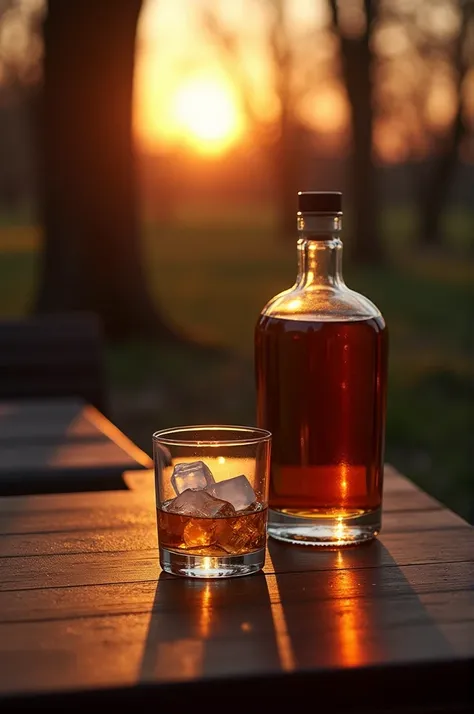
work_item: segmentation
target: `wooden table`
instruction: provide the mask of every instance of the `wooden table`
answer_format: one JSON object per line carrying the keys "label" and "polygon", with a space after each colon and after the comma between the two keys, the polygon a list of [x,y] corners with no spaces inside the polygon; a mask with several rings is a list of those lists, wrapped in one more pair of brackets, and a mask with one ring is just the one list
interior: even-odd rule
{"label": "wooden table", "polygon": [[132,479],[133,491],[0,498],[0,712],[6,712],[31,705],[42,711],[84,711],[85,706],[119,705],[142,707],[172,705],[180,711],[204,704],[213,710],[252,706],[254,700],[268,712],[305,704],[305,698],[329,712],[462,712],[470,710],[474,661],[473,530],[461,519],[387,467],[383,534],[377,542],[357,548],[322,552],[270,541],[265,573],[235,580],[201,581],[180,579],[160,573],[157,558],[154,504],[151,472]]}
{"label": "wooden table", "polygon": [[152,463],[149,457],[129,440],[126,436],[95,408],[78,399],[24,400],[0,403],[0,496],[52,492],[70,492],[125,488],[122,474],[128,470],[151,468]]}

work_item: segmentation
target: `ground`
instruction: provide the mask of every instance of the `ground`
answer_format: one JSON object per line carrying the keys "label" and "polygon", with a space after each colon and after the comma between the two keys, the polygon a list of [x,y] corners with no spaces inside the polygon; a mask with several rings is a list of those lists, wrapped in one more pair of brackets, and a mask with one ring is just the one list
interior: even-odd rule
{"label": "ground", "polygon": [[[294,282],[297,255],[293,241],[281,246],[274,241],[269,217],[250,210],[233,215],[212,216],[196,211],[180,216],[172,228],[143,224],[143,251],[150,288],[170,320],[190,336],[228,348],[219,355],[199,357],[183,350],[165,350],[137,343],[107,348],[107,364],[112,418],[138,443],[149,452],[152,431],[165,426],[201,422],[254,423],[253,330],[259,311],[270,297]],[[387,438],[387,459],[417,483],[465,517],[474,518],[473,442],[472,437],[474,390],[473,352],[474,258],[469,242],[474,234],[474,215],[455,210],[447,217],[446,230],[450,242],[442,253],[420,254],[412,246],[413,222],[409,210],[392,209],[384,214],[384,238],[390,246],[391,267],[358,269],[345,260],[346,283],[370,297],[381,309],[389,325],[391,343]],[[24,315],[33,293],[39,238],[37,229],[5,218],[0,226],[0,316]],[[344,245],[350,250],[350,228]]]}

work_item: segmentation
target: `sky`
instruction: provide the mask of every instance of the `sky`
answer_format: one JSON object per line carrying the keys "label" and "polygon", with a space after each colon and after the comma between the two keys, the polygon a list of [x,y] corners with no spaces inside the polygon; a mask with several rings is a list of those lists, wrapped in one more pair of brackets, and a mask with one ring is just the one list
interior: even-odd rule
{"label": "sky", "polygon": [[[187,145],[194,151],[219,155],[245,139],[248,120],[242,101],[242,76],[255,113],[262,119],[271,119],[278,110],[271,64],[268,53],[269,0],[145,0],[138,29],[135,94],[135,131],[142,146],[151,151]],[[459,15],[452,0],[386,0],[381,5],[394,12],[394,20],[388,12],[374,38],[374,48],[378,55],[376,100],[377,116],[375,136],[376,150],[382,159],[392,161],[407,159],[410,151],[421,152],[428,148],[428,137],[443,131],[453,116],[455,95],[452,71],[439,48],[456,33],[459,26]],[[284,2],[286,24],[295,57],[294,110],[304,123],[324,136],[328,145],[340,146],[347,131],[350,110],[338,71],[336,41],[329,31],[330,18],[327,0],[293,0]],[[222,26],[238,36],[237,51],[230,62],[203,22],[204,9],[211,7]],[[361,0],[344,0],[342,17],[348,31],[357,31],[362,16],[360,12]],[[433,39],[438,49],[428,63],[412,52],[414,32]],[[472,69],[464,90],[474,95],[474,73]]]}
{"label": "sky", "polygon": [[[233,77],[233,68],[228,66],[218,45],[204,27],[202,10],[206,8],[205,0],[145,0],[138,29],[135,96],[135,129],[141,141],[152,150],[187,141],[197,150],[218,152],[243,139],[248,123]],[[239,60],[252,88],[257,112],[264,118],[271,118],[276,109],[271,89],[272,81],[269,77],[269,65],[266,55],[267,7],[257,0],[213,0],[206,4],[216,12],[224,25],[239,33],[240,41]],[[311,122],[319,129],[325,131],[341,130],[347,118],[347,106],[340,92],[332,86],[321,86],[312,103]],[[328,23],[326,3],[312,0],[299,0],[287,4],[287,22],[295,39]],[[202,141],[207,117],[209,137],[214,127],[215,140]],[[300,108],[303,115],[309,111],[302,100]],[[191,119],[186,120],[185,102]],[[219,126],[225,136],[219,138]],[[332,54],[332,47],[326,50]]]}
{"label": "sky", "polygon": [[[264,127],[278,115],[279,105],[275,74],[268,39],[272,8],[278,0],[144,0],[138,28],[134,96],[134,131],[141,148],[147,152],[164,151],[173,152],[178,146],[194,152],[219,156],[249,139],[250,116]],[[377,57],[375,72],[375,152],[384,161],[402,161],[432,151],[452,119],[456,100],[456,77],[446,55],[451,38],[456,35],[461,20],[456,0],[381,0],[382,16],[373,39],[373,48]],[[337,40],[330,30],[329,3],[325,0],[280,0],[284,11],[286,34],[294,60],[294,70],[291,76],[291,107],[302,123],[319,134],[325,147],[340,148],[347,145],[350,109],[340,75]],[[41,62],[41,38],[28,37],[28,14],[45,6],[44,0],[16,0],[15,10],[7,11],[0,25],[0,82],[6,61],[18,61],[26,78],[39,78]],[[350,34],[360,31],[362,0],[338,0],[344,30]],[[232,55],[228,55],[204,21],[207,10],[217,17],[219,26],[237,40]],[[463,87],[467,113],[474,124],[474,55]],[[413,50],[419,38],[428,39],[428,53],[418,54]],[[474,51],[474,26],[470,36],[471,56]]]}

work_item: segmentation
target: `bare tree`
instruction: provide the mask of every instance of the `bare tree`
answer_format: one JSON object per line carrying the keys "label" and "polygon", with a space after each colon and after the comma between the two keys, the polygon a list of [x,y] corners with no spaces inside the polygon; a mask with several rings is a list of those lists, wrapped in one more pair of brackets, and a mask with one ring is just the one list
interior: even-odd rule
{"label": "bare tree", "polygon": [[35,149],[33,138],[33,120],[40,70],[41,46],[40,32],[42,13],[41,4],[32,2],[27,6],[19,0],[0,0],[0,197],[0,206],[14,210],[29,207],[34,193]]}
{"label": "bare tree", "polygon": [[378,224],[379,212],[379,201],[377,193],[375,168],[373,158],[374,109],[373,104],[373,78],[375,61],[372,39],[379,13],[379,0],[364,0],[359,13],[356,26],[346,20],[344,16],[349,6],[348,2],[329,0],[333,30],[339,39],[342,73],[351,112],[352,145],[351,164],[351,189],[354,217],[354,230],[352,239],[351,256],[356,262],[378,264],[384,261],[385,255]]}
{"label": "bare tree", "polygon": [[115,0],[109,3],[90,0],[49,0],[44,28],[44,83],[40,109],[41,197],[44,240],[35,310],[41,312],[89,310],[98,314],[102,320],[106,334],[115,339],[137,336],[161,340],[174,340],[176,335],[157,311],[146,288],[146,279],[140,253],[135,194],[135,174],[131,122],[136,27],[142,0]]}
{"label": "bare tree", "polygon": [[460,17],[459,30],[451,41],[448,54],[455,79],[455,105],[452,122],[445,132],[433,166],[428,175],[426,183],[422,187],[420,206],[420,221],[419,240],[421,246],[431,248],[438,247],[442,244],[441,222],[448,198],[449,188],[453,180],[458,162],[461,143],[468,132],[467,120],[465,80],[469,70],[474,64],[474,0],[457,0]]}
{"label": "bare tree", "polygon": [[[277,213],[277,229],[280,240],[294,239],[295,227],[296,196],[301,184],[300,146],[305,129],[296,112],[296,108],[301,100],[301,88],[296,86],[294,79],[296,66],[295,45],[290,35],[285,9],[285,0],[264,0],[264,8],[268,14],[268,29],[265,39],[265,52],[269,58],[271,85],[277,104],[276,118],[271,120],[263,119],[252,100],[253,94],[249,77],[242,62],[242,50],[238,29],[230,29],[221,22],[216,11],[204,7],[204,24],[211,36],[218,41],[240,95],[241,102],[250,125],[250,129],[258,147],[265,155],[274,184],[275,205]],[[308,37],[303,37],[300,42],[308,47]]]}

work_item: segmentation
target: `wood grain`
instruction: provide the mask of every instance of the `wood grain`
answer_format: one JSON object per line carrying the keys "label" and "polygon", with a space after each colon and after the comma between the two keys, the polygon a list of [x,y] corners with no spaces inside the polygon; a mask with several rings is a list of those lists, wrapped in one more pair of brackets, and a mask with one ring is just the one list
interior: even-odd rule
{"label": "wood grain", "polygon": [[136,463],[135,459],[122,448],[111,441],[102,439],[90,441],[86,443],[51,442],[40,444],[30,443],[26,445],[18,442],[14,444],[0,445],[0,473],[3,479],[14,477],[21,479],[31,478],[31,473],[38,474],[38,478],[49,475],[55,472],[63,476],[64,472],[74,470],[117,468],[124,470],[133,468]]}
{"label": "wood grain", "polygon": [[[367,627],[367,619],[362,617],[360,626],[346,617],[333,616],[330,606],[325,612],[327,625],[317,616],[313,605],[309,604],[301,609],[297,628],[291,612],[282,613],[259,609],[243,610],[240,617],[211,612],[193,612],[174,620],[168,615],[142,614],[86,618],[51,622],[29,623],[27,627],[11,624],[0,625],[0,692],[39,691],[51,688],[106,686],[150,681],[159,682],[191,680],[202,677],[260,675],[285,671],[284,658],[291,653],[290,671],[310,669],[315,671],[332,668],[426,662],[453,658],[474,635],[474,622],[445,622],[442,632],[434,623],[422,619],[402,626],[399,617],[393,614],[391,627]],[[286,654],[282,651],[276,633],[281,626],[281,617],[289,631]],[[379,626],[378,612],[372,619]]]}
{"label": "wood grain", "polygon": [[44,402],[40,401],[0,402],[0,440],[9,442],[19,440],[33,442],[40,440],[53,440],[57,441],[100,437],[97,426],[93,424],[84,412],[85,402],[81,400],[67,399]]}
{"label": "wood grain", "polygon": [[[148,550],[157,546],[156,523],[155,511],[150,509],[135,510],[132,515],[130,510],[118,510],[114,509],[101,519],[86,519],[85,528],[76,529],[81,520],[80,515],[63,511],[55,523],[57,531],[41,531],[41,525],[51,528],[51,516],[44,518],[38,523],[37,513],[33,517],[21,516],[7,526],[13,533],[2,535],[0,542],[0,555],[4,557],[77,553],[110,552],[117,551]],[[411,533],[415,539],[419,531],[466,529],[466,524],[456,515],[449,511],[439,509],[435,511],[423,511],[419,513],[388,514],[384,517],[383,528],[383,537],[391,533]],[[72,514],[75,520],[69,520]],[[115,518],[116,527],[112,527]],[[449,532],[444,537],[449,538]]]}
{"label": "wood grain", "polygon": [[[263,590],[260,576],[232,581],[206,582],[184,581],[161,575],[159,580],[162,597],[156,599],[157,579],[101,585],[0,591],[0,622],[20,622],[87,617],[98,615],[143,613],[152,611],[163,612],[178,612],[202,608],[204,595],[211,603],[213,609],[225,609],[229,607],[257,605],[259,592]],[[294,573],[268,574],[264,576],[271,603],[279,603],[284,594],[285,603],[314,602],[327,599],[380,598],[416,595],[422,601],[424,595],[437,595],[448,598],[459,591],[468,591],[474,581],[474,563],[451,563],[447,564],[413,565],[375,569],[318,571]]]}
{"label": "wood grain", "polygon": [[[474,531],[464,522],[387,466],[383,533],[377,541],[359,548],[322,551],[270,541],[264,574],[234,580],[198,581],[174,578],[159,571],[152,473],[143,471],[131,491],[0,499],[0,593],[0,693],[21,699],[1,699],[2,714],[28,694],[72,693],[70,699],[34,700],[43,708],[53,711],[79,706],[80,696],[104,697],[104,706],[121,703],[133,692],[135,705],[145,691],[143,707],[153,701],[163,707],[175,683],[178,702],[189,696],[188,706],[195,705],[200,691],[205,702],[218,691],[248,696],[253,686],[269,706],[273,694],[283,701],[290,692],[321,697],[348,697],[338,711],[381,712],[384,692],[391,691],[388,708],[406,709],[407,697],[414,713],[439,711],[444,707],[465,713],[469,700],[469,669],[474,663]],[[150,684],[159,685],[157,691],[145,687]]]}
{"label": "wood grain", "polygon": [[94,408],[76,400],[0,403],[0,494],[9,496],[21,494],[28,494],[126,488],[121,475],[128,470],[150,468],[152,460]]}
{"label": "wood grain", "polygon": [[[102,497],[94,506],[102,511],[106,508],[119,507],[132,509],[141,504],[149,504],[154,502],[154,485],[153,470],[145,469],[139,472],[124,472],[124,477],[131,492],[126,494],[119,492],[108,492],[106,499]],[[0,498],[0,513],[23,513],[82,509],[90,512],[90,494],[77,493],[73,496],[69,495],[66,501],[63,494],[49,494],[48,498],[42,499]],[[385,506],[389,507],[396,496],[402,494],[415,498],[419,495],[423,497],[419,504],[426,503],[426,494],[397,472],[388,464],[385,468],[384,491],[386,496]],[[428,503],[436,509],[442,508],[440,503],[431,498]],[[419,510],[425,510],[422,506]]]}
{"label": "wood grain", "polygon": [[[130,492],[110,491],[103,495],[92,510],[90,506],[90,495],[82,493],[68,494],[53,494],[41,499],[26,499],[16,498],[0,499],[0,534],[4,535],[78,531],[105,529],[117,529],[133,526],[147,526],[156,523],[154,489],[148,488],[143,490]],[[383,521],[383,532],[424,530],[432,528],[447,528],[465,525],[464,521],[447,509],[442,508],[438,503],[415,488],[408,490],[402,482],[403,488],[386,494]]]}
{"label": "wood grain", "polygon": [[[409,534],[399,533],[389,534],[366,546],[345,551],[317,551],[303,547],[289,546],[269,540],[269,555],[264,572],[291,572],[331,570],[337,568],[352,569],[429,563],[462,562],[470,559],[474,549],[474,537],[471,529],[467,527],[448,531],[432,531],[420,532],[415,539]],[[152,579],[159,573],[157,552],[155,548],[148,550],[137,550],[125,551],[115,550],[93,553],[77,552],[59,555],[54,553],[48,556],[6,557],[0,559],[0,590],[58,587],[140,581]]]}

